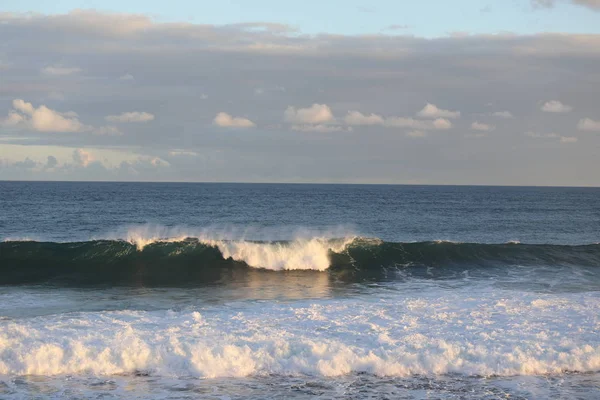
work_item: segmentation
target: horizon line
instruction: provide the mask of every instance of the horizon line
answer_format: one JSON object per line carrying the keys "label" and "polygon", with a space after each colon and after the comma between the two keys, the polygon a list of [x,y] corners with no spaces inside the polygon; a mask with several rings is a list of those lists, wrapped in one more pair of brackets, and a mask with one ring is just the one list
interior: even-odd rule
{"label": "horizon line", "polygon": [[496,184],[446,184],[424,183],[362,183],[340,182],[251,182],[229,181],[137,181],[95,180],[23,180],[0,179],[0,183],[122,183],[145,184],[227,184],[250,185],[328,185],[351,186],[431,186],[454,187],[494,187],[517,188],[561,188],[600,189],[600,185],[596,186],[554,185]]}

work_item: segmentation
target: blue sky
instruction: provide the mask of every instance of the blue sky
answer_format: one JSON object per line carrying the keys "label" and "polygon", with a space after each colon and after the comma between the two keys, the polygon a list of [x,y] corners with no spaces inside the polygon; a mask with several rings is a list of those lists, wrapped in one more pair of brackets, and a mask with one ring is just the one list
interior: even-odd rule
{"label": "blue sky", "polygon": [[[450,1],[428,0],[413,1],[403,0],[305,0],[296,2],[276,0],[232,0],[210,1],[177,0],[165,1],[131,0],[67,0],[57,1],[35,0],[20,0],[3,4],[3,11],[14,11],[23,12],[32,11],[51,14],[65,13],[76,8],[95,9],[107,11],[149,14],[162,21],[188,21],[196,23],[221,24],[244,22],[275,22],[293,25],[305,33],[317,33],[321,32],[347,34],[374,33],[405,33],[428,37],[444,36],[451,32],[492,33],[507,31],[523,34],[542,32],[600,33],[600,14],[589,9],[558,0],[555,7],[548,9],[533,9],[530,0],[464,0]],[[384,31],[390,25],[407,26],[394,31]]]}

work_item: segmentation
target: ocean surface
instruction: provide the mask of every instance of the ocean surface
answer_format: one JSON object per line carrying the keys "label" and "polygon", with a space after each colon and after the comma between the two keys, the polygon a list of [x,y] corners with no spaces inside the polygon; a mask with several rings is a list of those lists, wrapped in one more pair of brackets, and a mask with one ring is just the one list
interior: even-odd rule
{"label": "ocean surface", "polygon": [[239,399],[286,398],[355,399],[600,399],[600,188],[567,188],[335,185],[0,182],[0,398],[21,399],[137,399]]}

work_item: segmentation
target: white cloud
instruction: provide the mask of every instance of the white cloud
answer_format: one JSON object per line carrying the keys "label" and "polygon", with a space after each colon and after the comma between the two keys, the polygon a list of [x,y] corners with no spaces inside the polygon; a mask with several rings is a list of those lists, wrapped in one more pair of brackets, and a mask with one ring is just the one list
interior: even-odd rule
{"label": "white cloud", "polygon": [[8,115],[2,122],[3,125],[19,127],[41,132],[79,132],[93,129],[81,123],[78,119],[77,114],[71,111],[63,113],[53,110],[43,105],[36,108],[31,104],[21,99],[16,99],[12,101],[13,109],[9,111]]}
{"label": "white cloud", "polygon": [[219,112],[216,116],[213,121],[214,124],[221,127],[247,128],[254,127],[256,126],[254,122],[246,118],[237,117],[233,117],[229,114],[224,112]]}
{"label": "white cloud", "polygon": [[524,133],[524,134],[529,137],[539,139],[549,139],[558,138],[561,136],[555,133],[543,134],[537,132],[529,131],[528,131]]}
{"label": "white cloud", "polygon": [[153,166],[156,167],[170,167],[171,165],[169,162],[158,157],[153,157],[146,160]]}
{"label": "white cloud", "polygon": [[61,65],[50,65],[42,68],[41,72],[47,75],[62,76],[70,75],[78,73],[82,71],[81,68],[75,67],[69,67]]}
{"label": "white cloud", "polygon": [[389,127],[404,128],[411,128],[419,130],[428,130],[432,129],[439,130],[446,130],[451,128],[452,124],[449,120],[441,118],[436,119],[433,121],[424,121],[418,120],[408,117],[391,117],[386,119],[385,125]]}
{"label": "white cloud", "polygon": [[476,121],[471,124],[471,129],[477,131],[487,132],[491,131],[495,129],[495,126],[488,124]]}
{"label": "white cloud", "polygon": [[89,152],[83,149],[79,148],[74,150],[72,157],[75,164],[79,166],[86,167],[91,163],[94,161],[93,155]]}
{"label": "white cloud", "polygon": [[513,114],[511,112],[507,111],[499,111],[491,113],[491,116],[501,118],[510,119],[514,118]]}
{"label": "white cloud", "polygon": [[135,79],[133,75],[129,74],[125,74],[121,76],[120,75],[119,80],[124,81],[131,81]]}
{"label": "white cloud", "polygon": [[166,168],[170,168],[171,164],[167,161],[163,159],[158,157],[147,156],[143,156],[133,160],[126,160],[121,162],[117,170],[128,175],[139,176],[145,173],[144,172],[153,174],[157,169]]}
{"label": "white cloud", "polygon": [[577,125],[577,129],[584,131],[595,131],[600,132],[600,121],[598,121],[588,118],[584,118],[579,121]]}
{"label": "white cloud", "polygon": [[155,117],[153,114],[145,112],[125,112],[119,115],[110,115],[105,117],[105,121],[120,123],[138,123],[151,121],[155,119]]}
{"label": "white cloud", "polygon": [[[446,130],[452,128],[452,124],[448,119],[442,118],[437,118],[433,120],[421,120],[410,117],[400,117],[396,116],[386,117],[373,113],[369,114],[365,114],[358,111],[349,111],[343,119],[343,123],[349,127],[356,126],[381,126],[391,128],[407,128],[419,131],[432,130]],[[285,113],[285,120],[289,122],[292,121],[304,121],[301,123],[295,123],[293,129],[306,131],[310,130],[314,131],[318,130],[325,131],[343,130],[344,129],[336,125],[329,125],[336,122],[336,118],[332,113],[329,107],[325,105],[314,104],[312,107],[298,110],[289,106]],[[326,129],[322,126],[317,129],[310,129],[307,127],[313,125],[326,125],[331,127]]]}
{"label": "white cloud", "polygon": [[307,132],[314,132],[325,133],[332,132],[347,131],[351,131],[352,129],[351,127],[345,128],[341,126],[337,125],[329,125],[320,124],[316,125],[292,125],[291,129],[296,131]]}
{"label": "white cloud", "polygon": [[373,113],[368,115],[363,114],[357,111],[351,111],[344,117],[344,122],[348,125],[354,126],[375,125],[384,125],[384,118],[381,116]]}
{"label": "white cloud", "polygon": [[193,151],[185,150],[181,150],[177,149],[175,150],[171,150],[169,153],[169,155],[173,157],[184,156],[191,156],[193,157],[198,156],[198,153],[197,153]]}
{"label": "white cloud", "polygon": [[449,120],[442,118],[438,118],[432,121],[428,120],[420,120],[409,117],[400,117],[394,116],[385,118],[377,114],[363,114],[357,111],[350,111],[344,119],[344,122],[349,125],[361,126],[372,125],[379,125],[391,128],[409,128],[417,130],[444,130],[452,128],[452,124]]}
{"label": "white cloud", "polygon": [[417,113],[417,116],[424,118],[449,118],[453,119],[460,118],[461,113],[458,111],[452,111],[438,108],[435,104],[427,103],[423,109]]}
{"label": "white cloud", "polygon": [[329,123],[335,121],[333,114],[329,106],[325,104],[319,104],[315,103],[310,107],[297,109],[291,105],[284,111],[284,120],[289,123],[298,124],[318,124]]}
{"label": "white cloud", "polygon": [[25,117],[21,114],[17,112],[14,110],[10,110],[7,116],[7,117],[2,120],[2,125],[7,126],[16,126],[26,121]]}
{"label": "white cloud", "polygon": [[578,138],[574,137],[561,136],[561,135],[554,133],[543,134],[535,132],[529,131],[528,131],[524,133],[524,134],[529,137],[536,139],[557,139],[562,143],[574,143],[578,141]]}
{"label": "white cloud", "polygon": [[423,131],[419,130],[414,130],[406,133],[407,138],[408,137],[415,138],[422,138],[427,136],[427,133]]}
{"label": "white cloud", "polygon": [[557,100],[552,100],[547,102],[542,105],[541,109],[543,112],[554,113],[567,113],[573,110],[572,106],[566,105]]}
{"label": "white cloud", "polygon": [[433,121],[433,125],[434,129],[441,130],[445,130],[450,129],[452,128],[452,124],[449,120],[442,118],[438,118]]}

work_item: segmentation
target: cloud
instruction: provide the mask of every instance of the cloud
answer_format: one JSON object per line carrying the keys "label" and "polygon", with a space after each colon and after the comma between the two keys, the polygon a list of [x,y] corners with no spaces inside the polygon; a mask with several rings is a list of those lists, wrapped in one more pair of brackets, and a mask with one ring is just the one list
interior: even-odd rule
{"label": "cloud", "polygon": [[75,74],[81,72],[81,68],[75,67],[69,67],[61,65],[50,65],[42,68],[41,72],[46,75],[63,76]]}
{"label": "cloud", "polygon": [[119,80],[124,81],[131,81],[135,80],[134,76],[128,73],[129,74],[125,74],[119,77]]}
{"label": "cloud", "polygon": [[584,118],[579,121],[577,125],[577,129],[584,131],[593,131],[600,132],[600,121],[598,121],[588,118]]}
{"label": "cloud", "polygon": [[558,139],[560,142],[565,144],[570,143],[574,143],[578,141],[578,138],[574,137],[561,136],[561,135],[555,133],[543,134],[538,133],[536,132],[528,131],[524,133],[527,136],[536,139]]}
{"label": "cloud", "polygon": [[571,106],[563,104],[560,101],[554,100],[546,102],[542,105],[541,109],[543,112],[552,113],[567,113],[572,111],[573,109]]}
{"label": "cloud", "polygon": [[148,160],[148,161],[152,166],[157,167],[170,167],[170,163],[169,162],[158,157],[153,157]]}
{"label": "cloud", "polygon": [[141,123],[151,121],[155,119],[155,117],[153,114],[145,112],[125,112],[119,115],[110,115],[105,117],[106,121],[117,123]]}
{"label": "cloud", "polygon": [[77,166],[86,167],[90,165],[94,160],[93,155],[89,152],[83,149],[79,148],[73,151],[72,158],[74,162]]}
{"label": "cloud", "polygon": [[224,112],[219,112],[213,120],[213,124],[220,127],[245,128],[249,128],[256,126],[256,124],[250,120],[246,118],[237,117],[233,117],[229,114]]}
{"label": "cloud", "polygon": [[116,170],[119,173],[126,176],[133,176],[135,177],[145,175],[155,176],[154,174],[162,170],[168,169],[172,166],[169,162],[159,157],[144,156],[146,157],[140,157],[136,160],[132,161],[122,161]]}
{"label": "cloud", "polygon": [[492,112],[490,115],[494,117],[509,119],[513,119],[514,117],[512,113],[508,111],[498,111],[496,112]]}
{"label": "cloud", "polygon": [[303,132],[315,132],[324,133],[344,131],[351,131],[352,129],[351,127],[345,128],[341,126],[337,125],[327,125],[319,124],[317,125],[292,125],[291,128],[293,130]]}
{"label": "cloud", "polygon": [[21,99],[16,99],[12,101],[13,110],[10,110],[8,115],[2,122],[3,125],[8,126],[20,127],[40,132],[57,132],[61,133],[70,132],[82,132],[91,128],[83,124],[78,120],[77,114],[72,111],[63,113],[53,110],[43,105],[36,108],[31,104]]}
{"label": "cloud", "polygon": [[418,130],[444,130],[452,128],[452,123],[448,120],[444,118],[437,118],[433,121],[427,120],[420,120],[410,117],[403,117],[393,116],[385,118],[377,114],[371,114],[367,115],[357,111],[350,111],[343,120],[347,125],[358,126],[378,125],[391,128],[410,128]]}
{"label": "cloud", "polygon": [[309,107],[297,109],[291,105],[284,111],[284,118],[285,122],[296,124],[320,124],[333,122],[335,119],[329,106],[325,104],[318,104],[316,103]]}
{"label": "cloud", "polygon": [[56,157],[50,155],[47,157],[47,161],[45,167],[46,169],[50,169],[55,168],[58,164]]}
{"label": "cloud", "polygon": [[452,128],[452,124],[449,120],[442,118],[438,118],[433,121],[433,125],[434,129],[441,130],[445,130],[450,129]]}
{"label": "cloud", "polygon": [[573,3],[579,5],[585,6],[591,8],[595,10],[600,10],[600,0],[572,0]]}
{"label": "cloud", "polygon": [[471,130],[486,132],[487,132],[491,131],[495,129],[495,126],[477,121],[476,121],[471,124]]}
{"label": "cloud", "polygon": [[415,138],[422,138],[427,136],[427,133],[423,131],[418,130],[414,130],[406,133],[407,138],[408,137]]}
{"label": "cloud", "polygon": [[379,115],[372,113],[368,115],[363,114],[357,111],[351,111],[345,116],[344,121],[347,125],[354,126],[382,125],[384,125],[385,121],[383,117]]}
{"label": "cloud", "polygon": [[173,150],[169,151],[169,155],[173,157],[187,156],[194,157],[198,156],[198,153],[193,151],[186,150],[182,150],[176,149],[177,150]]}
{"label": "cloud", "polygon": [[458,111],[452,111],[438,108],[435,104],[427,103],[423,109],[417,113],[417,116],[424,118],[448,118],[453,119],[460,118],[461,113]]}
{"label": "cloud", "polygon": [[33,169],[37,167],[38,167],[39,163],[35,162],[28,157],[25,160],[16,162],[13,165],[18,168],[27,169]]}
{"label": "cloud", "polygon": [[389,117],[385,119],[384,126],[394,128],[411,128],[419,130],[432,130],[430,129],[443,130],[450,129],[452,126],[452,124],[448,119],[438,118],[432,121],[417,120],[411,117]]}
{"label": "cloud", "polygon": [[[600,10],[600,0],[564,0],[576,5],[584,6],[596,11]],[[553,8],[557,3],[562,2],[559,0],[531,0],[531,3],[534,8]]]}
{"label": "cloud", "polygon": [[[146,16],[88,11],[58,15],[0,13],[1,60],[10,63],[10,68],[1,72],[1,121],[16,128],[0,128],[0,157],[14,158],[6,146],[27,143],[18,159],[28,157],[45,165],[47,154],[56,155],[60,166],[67,164],[75,147],[91,151],[110,169],[100,149],[147,154],[174,163],[159,177],[148,161],[148,175],[141,174],[135,179],[257,181],[399,182],[600,185],[600,178],[588,167],[596,162],[600,135],[586,135],[585,144],[565,153],[559,137],[537,143],[521,134],[534,126],[539,132],[563,132],[564,137],[583,136],[575,127],[581,117],[600,118],[583,111],[600,102],[598,64],[600,57],[600,34],[541,33],[537,34],[498,33],[425,38],[414,35],[366,35],[290,33],[285,26],[215,25],[158,21]],[[25,99],[37,109],[42,104],[56,112],[78,111],[79,117],[64,112],[62,117],[95,126],[81,134],[37,134],[27,122],[32,117],[10,106],[11,99]],[[313,103],[330,106],[334,121],[315,123],[284,123],[277,129],[269,127],[281,122],[287,105],[308,109]],[[219,125],[209,125],[219,111],[250,118],[260,128],[236,140],[221,134]],[[325,134],[281,134],[281,128],[290,129],[295,125],[320,125],[355,129],[341,141],[318,137]],[[104,121],[105,116],[133,110],[154,112],[161,123],[123,125]],[[457,124],[453,118],[423,118],[416,115],[428,102],[473,118]],[[489,140],[467,140],[464,136],[480,133],[469,129],[474,120],[503,127],[504,134]],[[89,169],[68,175],[51,170],[52,178],[87,179],[125,179],[130,175],[109,171],[92,177]],[[560,119],[539,111],[545,100],[559,99],[575,109]],[[59,78],[40,73],[41,67],[60,63],[68,67],[82,67],[82,73]],[[286,91],[254,97],[254,88],[274,88],[282,85]],[[183,149],[198,153],[197,157],[170,156],[170,149]],[[425,140],[409,140],[403,136],[417,130],[430,136]],[[465,129],[445,136],[432,134],[454,125]],[[119,136],[98,124],[113,125],[127,133]],[[491,114],[507,109],[514,113],[512,120]],[[26,177],[4,169],[0,179]],[[65,96],[59,103],[47,95],[58,90]],[[497,159],[511,160],[504,170],[497,170]],[[128,82],[117,79],[130,72],[136,81]],[[361,114],[353,121],[348,115],[352,109]],[[201,101],[200,94],[210,94],[210,101]],[[30,177],[44,179],[49,177],[37,172]],[[34,146],[53,146],[40,152]],[[482,108],[490,100],[495,107]],[[31,135],[15,131],[33,130]],[[366,148],[373,157],[364,157]],[[117,166],[123,159],[109,162]]]}

